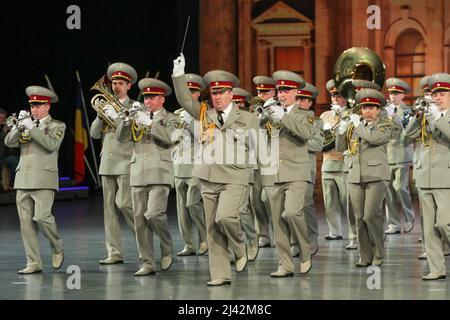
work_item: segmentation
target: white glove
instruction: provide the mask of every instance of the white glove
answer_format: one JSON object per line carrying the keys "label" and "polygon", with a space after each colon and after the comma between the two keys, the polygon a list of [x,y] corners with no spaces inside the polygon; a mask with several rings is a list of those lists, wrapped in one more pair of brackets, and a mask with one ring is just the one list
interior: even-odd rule
{"label": "white glove", "polygon": [[135,112],[140,109],[142,108],[142,104],[141,103],[136,101],[137,102],[133,102],[131,107],[130,107],[128,111],[130,112],[128,113],[132,113]]}
{"label": "white glove", "polygon": [[20,123],[22,125],[27,129],[30,130],[33,128],[33,122],[29,116],[28,118],[21,120]]}
{"label": "white glove", "polygon": [[136,124],[139,126],[143,125],[144,126],[150,126],[152,122],[152,119],[150,119],[149,115],[147,112],[141,111],[137,111],[136,116],[137,114],[136,120]]}
{"label": "white glove", "polygon": [[29,112],[24,110],[21,110],[19,113],[18,118],[19,120],[28,116],[29,116]]}
{"label": "white glove", "polygon": [[325,122],[323,125],[323,130],[329,130],[333,127],[331,123]]}
{"label": "white glove", "polygon": [[118,115],[113,106],[110,105],[106,105],[104,108],[104,112],[107,117],[114,120],[118,118]]}
{"label": "white glove", "polygon": [[269,108],[269,118],[273,121],[277,123],[281,121],[281,120],[285,114],[285,113],[282,106],[277,105],[271,105]]}
{"label": "white glove", "polygon": [[436,104],[432,103],[429,107],[425,115],[427,118],[428,119],[434,121],[438,120],[441,115],[441,113],[438,108]]}
{"label": "white glove", "polygon": [[355,114],[351,114],[350,117],[351,124],[352,122],[354,126],[357,127],[359,126],[361,122],[360,117],[359,115]]}
{"label": "white glove", "polygon": [[339,125],[338,128],[338,134],[343,134],[347,131],[348,125],[349,127],[350,121],[348,120],[341,120]]}
{"label": "white glove", "polygon": [[188,124],[193,120],[192,116],[186,111],[184,110],[180,113],[180,117],[183,122],[187,124]]}
{"label": "white glove", "polygon": [[277,104],[277,100],[275,98],[271,98],[269,99],[263,104],[263,108],[266,108]]}
{"label": "white glove", "polygon": [[395,113],[394,106],[392,103],[390,103],[385,107],[387,108],[385,108],[388,114],[388,117],[392,117]]}
{"label": "white glove", "polygon": [[331,110],[335,112],[335,114],[340,114],[343,110],[343,109],[340,105],[334,104],[331,105]]}
{"label": "white glove", "polygon": [[173,59],[173,75],[174,77],[178,77],[184,75],[185,63],[185,59],[183,53],[180,53],[180,57],[179,55],[174,61]]}

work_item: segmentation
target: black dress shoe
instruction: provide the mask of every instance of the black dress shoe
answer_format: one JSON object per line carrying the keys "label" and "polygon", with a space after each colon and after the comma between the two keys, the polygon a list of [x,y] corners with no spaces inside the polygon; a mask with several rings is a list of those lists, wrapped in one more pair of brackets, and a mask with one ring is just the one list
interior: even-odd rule
{"label": "black dress shoe", "polygon": [[343,238],[342,236],[338,235],[326,235],[325,238],[327,240],[342,240]]}

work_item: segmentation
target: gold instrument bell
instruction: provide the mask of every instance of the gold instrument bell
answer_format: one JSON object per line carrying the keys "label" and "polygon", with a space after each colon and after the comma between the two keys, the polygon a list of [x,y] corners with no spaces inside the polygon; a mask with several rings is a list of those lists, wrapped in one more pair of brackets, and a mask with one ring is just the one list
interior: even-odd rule
{"label": "gold instrument bell", "polygon": [[344,51],[338,59],[334,68],[334,79],[336,87],[342,97],[344,97],[347,101],[350,108],[355,107],[355,101],[356,91],[352,80],[364,80],[376,83],[382,88],[384,84],[386,73],[385,66],[380,57],[373,51],[364,47],[354,47]]}

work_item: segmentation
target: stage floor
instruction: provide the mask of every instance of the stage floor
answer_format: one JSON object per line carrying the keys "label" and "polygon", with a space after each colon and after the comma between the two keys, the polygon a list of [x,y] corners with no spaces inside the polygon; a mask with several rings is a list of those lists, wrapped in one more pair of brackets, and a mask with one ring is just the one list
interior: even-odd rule
{"label": "stage floor", "polygon": [[[98,260],[105,257],[104,233],[101,195],[94,195],[89,199],[60,201],[55,203],[54,212],[60,233],[64,241],[65,263],[60,270],[54,271],[51,267],[51,254],[48,242],[41,234],[41,254],[45,271],[41,274],[21,276],[16,271],[25,267],[25,255],[21,239],[16,209],[15,205],[0,205],[0,299],[136,299],[193,300],[226,299],[239,300],[346,299],[350,300],[369,299],[450,299],[450,280],[423,282],[420,277],[428,271],[427,262],[418,260],[417,256],[422,253],[422,244],[418,243],[420,232],[420,219],[416,216],[416,225],[412,233],[401,235],[391,235],[387,237],[385,262],[379,274],[379,290],[375,276],[364,268],[358,268],[354,265],[358,260],[357,251],[345,251],[346,241],[326,241],[323,237],[327,230],[322,206],[318,203],[319,233],[319,252],[313,259],[313,267],[309,274],[302,276],[297,272],[293,278],[272,279],[269,274],[277,269],[277,257],[275,248],[262,248],[256,261],[248,264],[246,271],[240,274],[234,273],[231,286],[207,287],[205,282],[210,281],[207,256],[176,257],[171,270],[146,277],[134,277],[133,273],[139,269],[138,254],[132,234],[122,221],[122,230],[125,259],[124,265],[100,266]],[[183,245],[176,222],[175,197],[171,194],[168,215],[176,252],[182,249]],[[67,282],[72,283],[66,270],[71,265],[77,265],[81,271],[81,289],[68,289]],[[155,240],[155,249],[157,261],[160,257],[158,240]],[[298,269],[300,261],[296,257],[295,261]]]}

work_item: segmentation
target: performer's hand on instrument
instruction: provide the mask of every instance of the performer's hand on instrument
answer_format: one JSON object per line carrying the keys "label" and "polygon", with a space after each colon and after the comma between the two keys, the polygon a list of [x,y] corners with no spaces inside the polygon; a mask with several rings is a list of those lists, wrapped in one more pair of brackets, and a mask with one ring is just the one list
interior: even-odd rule
{"label": "performer's hand on instrument", "polygon": [[342,119],[344,120],[341,120],[339,125],[338,128],[338,134],[344,134],[347,130],[348,127],[350,123],[350,121],[346,119]]}
{"label": "performer's hand on instrument", "polygon": [[270,106],[269,107],[269,118],[273,121],[277,123],[281,121],[281,120],[285,114],[285,113],[282,106],[276,105],[272,105]]}
{"label": "performer's hand on instrument", "polygon": [[21,125],[23,125],[26,129],[31,130],[33,127],[33,122],[29,116],[28,118],[26,118],[20,121]]}
{"label": "performer's hand on instrument", "polygon": [[360,116],[356,114],[351,114],[350,116],[350,120],[352,124],[356,127],[358,127],[360,124],[361,123]]}
{"label": "performer's hand on instrument", "polygon": [[268,99],[263,105],[264,110],[266,108],[277,104],[277,100],[275,98],[272,98]]}
{"label": "performer's hand on instrument", "polygon": [[28,116],[29,116],[29,112],[25,110],[21,110],[19,113],[18,118],[18,120],[22,119]]}
{"label": "performer's hand on instrument", "polygon": [[385,108],[387,112],[389,117],[393,117],[393,116],[395,113],[395,108],[393,104],[391,103],[390,103],[385,107],[387,108]]}
{"label": "performer's hand on instrument", "polygon": [[128,110],[130,114],[137,111],[141,108],[142,104],[140,102],[136,101],[132,103],[132,105],[129,110]]}
{"label": "performer's hand on instrument", "polygon": [[436,104],[432,103],[427,109],[427,110],[425,113],[425,115],[428,121],[430,122],[438,120],[441,115],[441,113],[439,110],[439,109]]}
{"label": "performer's hand on instrument", "polygon": [[108,104],[104,107],[104,111],[105,115],[109,118],[114,120],[118,118],[118,114],[117,113],[114,109],[114,107]]}
{"label": "performer's hand on instrument", "polygon": [[[152,124],[152,120],[147,112],[141,111],[137,111],[136,123],[139,127],[141,125],[145,126],[149,126]],[[138,124],[139,122],[139,126]]]}
{"label": "performer's hand on instrument", "polygon": [[341,106],[337,104],[332,104],[331,106],[331,110],[334,111],[335,114],[340,114],[342,112],[343,108],[341,108]]}
{"label": "performer's hand on instrument", "polygon": [[188,124],[193,120],[192,116],[186,111],[184,110],[180,113],[180,117],[183,122],[187,124]]}
{"label": "performer's hand on instrument", "polygon": [[183,53],[180,53],[180,57],[179,55],[174,61],[173,59],[173,75],[174,77],[178,77],[184,75],[185,63],[185,59]]}
{"label": "performer's hand on instrument", "polygon": [[330,124],[332,123],[324,122],[323,126],[323,130],[330,130],[333,126]]}

